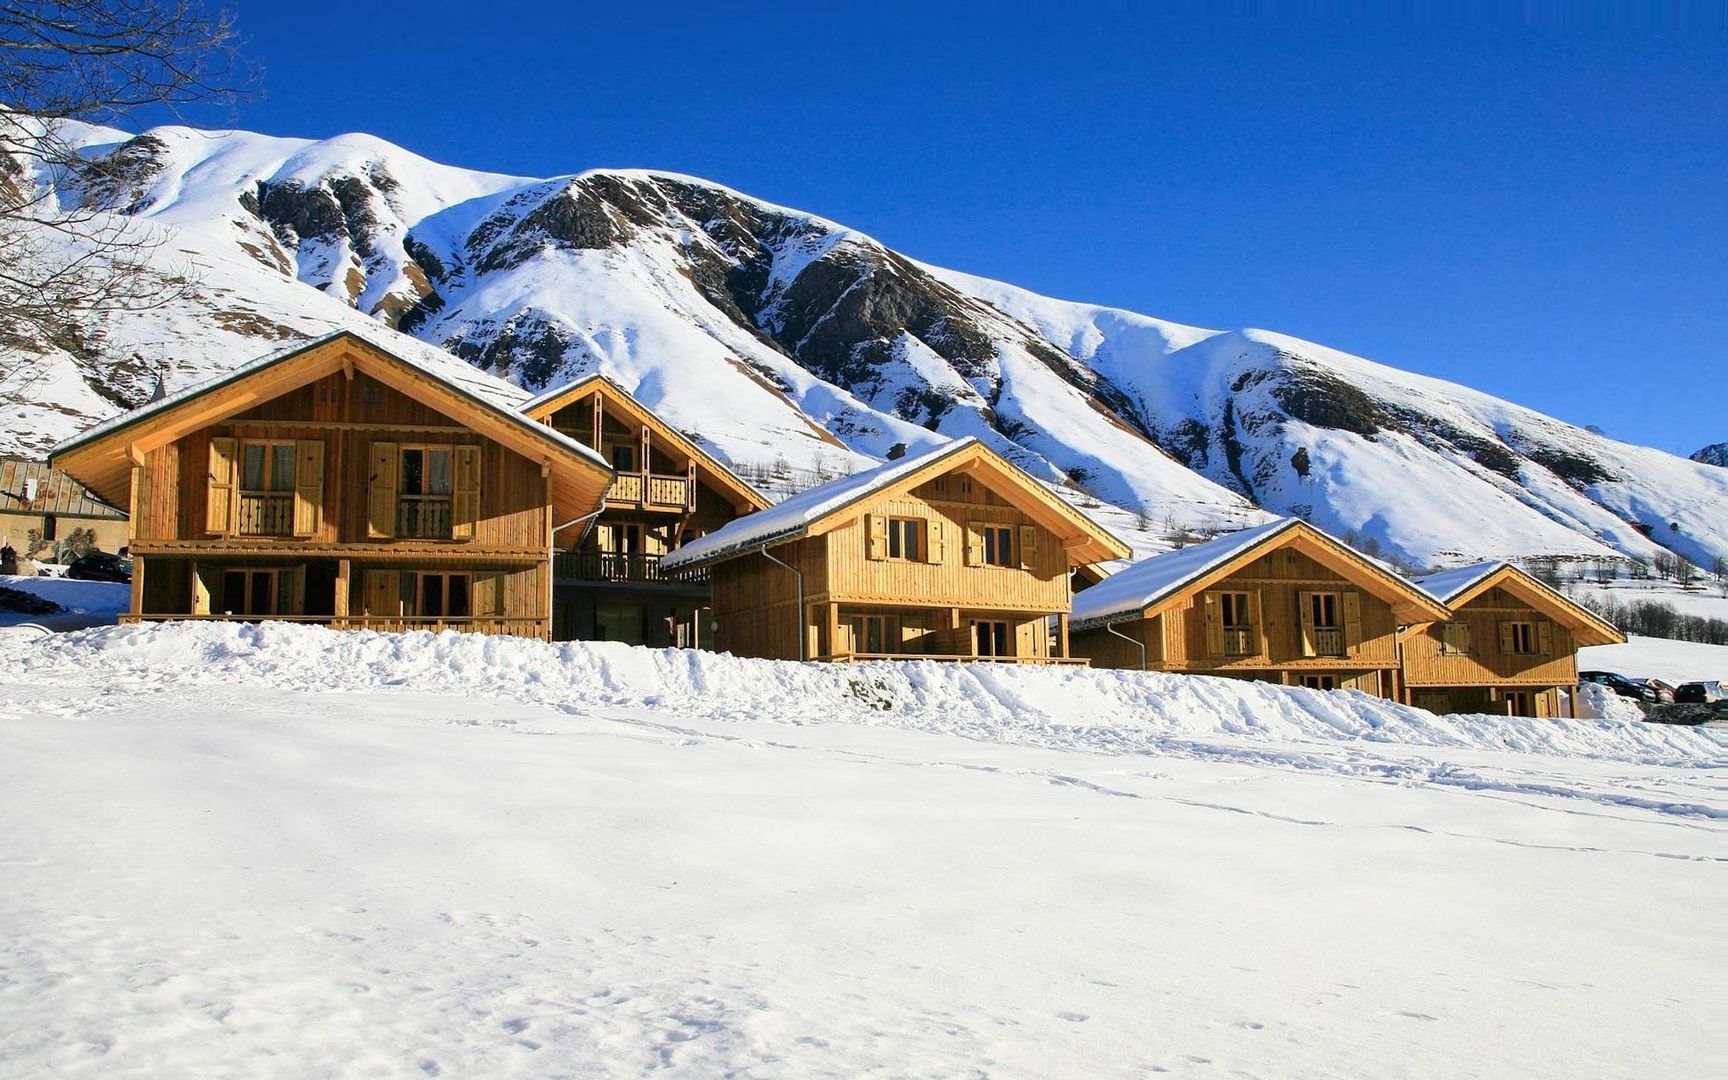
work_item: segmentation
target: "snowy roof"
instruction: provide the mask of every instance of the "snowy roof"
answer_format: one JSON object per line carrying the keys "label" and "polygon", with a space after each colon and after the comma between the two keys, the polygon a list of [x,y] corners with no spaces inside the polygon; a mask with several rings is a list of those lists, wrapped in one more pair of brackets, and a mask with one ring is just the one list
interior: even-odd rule
{"label": "snowy roof", "polygon": [[1281,518],[1269,523],[1221,536],[1215,539],[1143,559],[1075,595],[1070,620],[1071,626],[1096,625],[1136,618],[1143,610],[1264,541],[1300,524],[1299,518]]}
{"label": "snowy roof", "polygon": [[906,457],[805,490],[768,509],[746,515],[705,536],[696,539],[661,558],[661,566],[672,569],[713,561],[742,551],[796,538],[815,522],[852,503],[861,500],[934,463],[981,443],[976,437],[968,436],[918,455]]}
{"label": "snowy roof", "polygon": [[1439,572],[1415,579],[1414,583],[1444,601],[1450,602],[1493,574],[1511,565],[1503,561],[1494,560]]}
{"label": "snowy roof", "polygon": [[272,366],[346,336],[354,338],[440,382],[463,397],[550,442],[610,469],[610,465],[595,451],[576,440],[522,415],[518,410],[529,394],[516,386],[488,374],[442,350],[407,337],[393,337],[387,345],[381,336],[348,327],[289,345],[248,362],[220,376],[187,387],[134,410],[124,412],[95,425],[52,449],[51,458],[99,439],[132,424],[167,411],[207,393],[242,380]]}

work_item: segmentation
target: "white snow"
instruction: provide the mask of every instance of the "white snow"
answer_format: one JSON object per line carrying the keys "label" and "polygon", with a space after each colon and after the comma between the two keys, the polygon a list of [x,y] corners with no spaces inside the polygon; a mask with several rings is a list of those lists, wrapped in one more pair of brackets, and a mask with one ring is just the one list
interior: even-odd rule
{"label": "white snow", "polygon": [[1728,647],[1663,639],[1633,636],[1625,644],[1587,647],[1579,650],[1578,665],[1580,670],[1602,670],[1615,672],[1634,678],[1659,678],[1673,684],[1701,680],[1716,680],[1728,682]]}
{"label": "white snow", "polygon": [[454,635],[337,633],[302,627],[183,624],[83,632],[15,646],[0,671],[0,1016],[0,1076],[352,1076],[1007,1077],[1189,1075],[1405,1077],[1608,1077],[1705,1075],[1711,1052],[1698,994],[1721,964],[1713,920],[1722,838],[1718,732],[1607,722],[1440,718],[1363,697],[1173,676],[883,664],[848,668]]}

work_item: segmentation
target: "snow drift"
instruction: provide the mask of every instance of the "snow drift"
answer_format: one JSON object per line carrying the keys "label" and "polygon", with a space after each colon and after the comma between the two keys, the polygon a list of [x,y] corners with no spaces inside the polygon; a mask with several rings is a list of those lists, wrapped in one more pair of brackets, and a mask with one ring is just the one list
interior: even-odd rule
{"label": "snow drift", "polygon": [[899,727],[999,742],[1116,754],[1196,752],[1191,740],[1230,736],[1204,753],[1263,755],[1302,768],[1303,756],[1282,748],[1290,742],[1350,742],[1533,753],[1663,765],[1701,765],[1720,757],[1718,733],[1607,720],[1563,720],[1482,716],[1440,716],[1353,691],[1325,692],[1221,678],[1104,670],[913,662],[842,665],[755,660],[691,650],[654,650],[611,643],[555,643],[457,633],[340,631],[291,624],[187,623],[94,629],[43,640],[21,648],[0,681],[85,683],[96,678],[116,693],[205,684],[353,692],[390,688],[452,696],[449,722],[488,724],[483,700],[499,699],[578,712],[607,708],[649,708],[664,716],[806,725],[840,723]]}

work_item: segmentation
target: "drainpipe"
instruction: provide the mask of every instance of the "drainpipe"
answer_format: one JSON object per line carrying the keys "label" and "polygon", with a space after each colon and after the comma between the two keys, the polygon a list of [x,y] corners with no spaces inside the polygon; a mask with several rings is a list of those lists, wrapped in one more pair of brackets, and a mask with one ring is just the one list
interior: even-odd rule
{"label": "drainpipe", "polygon": [[759,549],[759,553],[772,562],[785,568],[793,573],[797,580],[797,633],[799,661],[807,661],[807,629],[805,624],[804,584],[802,571],[771,554],[765,544]]}
{"label": "drainpipe", "polygon": [[1145,643],[1121,633],[1114,628],[1114,624],[1105,623],[1103,627],[1108,633],[1132,644],[1138,648],[1141,656],[1141,670],[1144,672],[1149,670],[1147,655],[1147,647]]}

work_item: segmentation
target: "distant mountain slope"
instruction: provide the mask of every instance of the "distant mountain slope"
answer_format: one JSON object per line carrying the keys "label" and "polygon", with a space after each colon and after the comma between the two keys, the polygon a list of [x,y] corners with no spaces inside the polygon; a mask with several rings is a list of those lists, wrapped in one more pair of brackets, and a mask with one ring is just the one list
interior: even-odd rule
{"label": "distant mountain slope", "polygon": [[1721,467],[1728,467],[1728,441],[1705,446],[1691,455],[1691,460]]}
{"label": "distant mountain slope", "polygon": [[109,320],[31,347],[33,377],[0,383],[12,414],[0,423],[0,445],[34,453],[113,409],[237,364],[286,337],[376,319],[537,390],[602,368],[726,461],[831,474],[961,435],[977,435],[1033,472],[1124,509],[1108,516],[1148,547],[1167,523],[1231,527],[1264,519],[1259,509],[1304,515],[1330,530],[1357,533],[1417,563],[1450,562],[1489,556],[1647,554],[1664,545],[1698,560],[1728,548],[1728,472],[1612,440],[1471,390],[1263,330],[1203,330],[1118,310],[1048,299],[1008,285],[919,264],[844,226],[694,178],[631,170],[538,180],[451,169],[360,134],[318,142],[164,127],[136,136],[98,128],[84,133],[92,174],[60,184],[60,197],[90,201],[167,230],[164,254],[190,262],[201,279],[193,297],[158,312]]}

